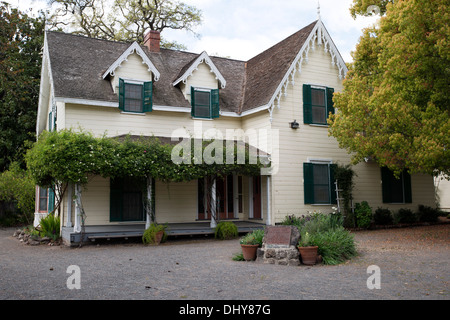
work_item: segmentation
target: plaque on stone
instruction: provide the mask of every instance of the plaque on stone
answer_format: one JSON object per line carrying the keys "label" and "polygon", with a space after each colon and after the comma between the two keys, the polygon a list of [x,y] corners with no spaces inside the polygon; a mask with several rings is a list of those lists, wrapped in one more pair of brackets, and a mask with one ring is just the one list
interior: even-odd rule
{"label": "plaque on stone", "polygon": [[290,226],[267,226],[265,233],[265,244],[267,248],[289,248],[291,243],[291,236],[292,230]]}

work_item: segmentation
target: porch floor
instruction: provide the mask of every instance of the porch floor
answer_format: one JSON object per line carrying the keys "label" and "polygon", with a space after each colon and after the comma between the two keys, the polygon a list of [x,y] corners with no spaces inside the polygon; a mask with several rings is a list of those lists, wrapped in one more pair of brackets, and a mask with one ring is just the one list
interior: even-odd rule
{"label": "porch floor", "polygon": [[[70,246],[78,244],[81,242],[94,241],[98,239],[129,238],[136,237],[142,237],[145,230],[145,224],[139,224],[109,225],[86,226],[83,235],[83,239],[81,239],[82,235],[73,231],[73,227],[62,227],[62,237],[65,244]],[[194,223],[169,223],[166,232],[168,236],[205,235],[209,235],[214,234],[214,229],[210,227],[210,222],[198,222]],[[245,233],[264,228],[265,224],[249,221],[232,221],[238,228],[238,233]]]}

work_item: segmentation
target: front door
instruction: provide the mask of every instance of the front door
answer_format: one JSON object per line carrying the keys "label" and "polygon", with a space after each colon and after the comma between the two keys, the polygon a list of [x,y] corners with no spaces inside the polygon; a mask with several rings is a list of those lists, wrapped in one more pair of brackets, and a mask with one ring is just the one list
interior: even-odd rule
{"label": "front door", "polygon": [[[232,219],[234,218],[233,185],[233,176],[231,175],[224,178],[216,178],[216,205],[217,215],[219,220]],[[211,193],[206,191],[211,187],[206,185],[206,179],[198,179],[198,220],[211,220],[211,208],[210,203]]]}
{"label": "front door", "polygon": [[253,218],[256,219],[260,219],[262,218],[261,211],[261,178],[262,177],[258,176],[252,178],[252,182],[253,200]]}

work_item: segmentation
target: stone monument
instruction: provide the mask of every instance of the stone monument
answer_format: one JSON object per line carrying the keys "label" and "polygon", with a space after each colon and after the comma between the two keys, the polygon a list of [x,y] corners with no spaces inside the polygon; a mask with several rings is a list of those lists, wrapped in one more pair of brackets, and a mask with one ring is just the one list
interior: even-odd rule
{"label": "stone monument", "polygon": [[297,227],[293,226],[268,226],[265,230],[265,234],[262,246],[258,251],[257,261],[260,262],[272,264],[297,266],[300,264],[299,257],[299,253],[297,248],[297,244],[300,237],[300,234]]}

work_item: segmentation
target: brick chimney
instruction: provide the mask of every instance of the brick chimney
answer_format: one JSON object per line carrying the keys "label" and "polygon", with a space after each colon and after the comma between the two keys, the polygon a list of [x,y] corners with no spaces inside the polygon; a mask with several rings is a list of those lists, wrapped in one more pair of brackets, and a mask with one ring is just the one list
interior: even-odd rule
{"label": "brick chimney", "polygon": [[151,30],[144,36],[144,44],[148,49],[151,52],[160,52],[160,33],[159,31]]}

